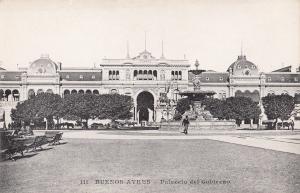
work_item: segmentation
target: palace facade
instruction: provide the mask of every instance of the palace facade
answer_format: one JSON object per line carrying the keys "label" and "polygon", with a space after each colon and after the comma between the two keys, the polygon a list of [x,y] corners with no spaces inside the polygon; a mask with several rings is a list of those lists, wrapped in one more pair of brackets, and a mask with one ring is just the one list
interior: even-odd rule
{"label": "palace facade", "polygon": [[[55,62],[47,55],[43,55],[38,59],[33,62],[26,68],[20,68],[15,71],[10,71],[0,68],[0,113],[4,118],[7,125],[11,121],[10,116],[11,109],[15,107],[18,102],[28,99],[42,92],[56,93],[63,96],[74,93],[92,93],[96,94],[109,93],[117,93],[131,96],[134,99],[133,120],[139,122],[143,120],[150,122],[159,122],[162,118],[169,119],[173,115],[176,102],[180,97],[179,92],[194,89],[193,81],[197,80],[200,84],[202,90],[212,90],[216,92],[214,97],[222,99],[233,96],[247,96],[259,102],[261,98],[269,94],[288,94],[292,96],[300,95],[300,74],[299,69],[295,72],[291,72],[291,67],[284,68],[268,73],[260,72],[257,65],[247,60],[245,55],[240,55],[228,68],[226,72],[218,72],[210,70],[198,70],[199,62],[195,62],[196,70],[190,70],[191,65],[189,61],[185,59],[179,60],[169,59],[165,58],[163,54],[158,58],[154,57],[149,51],[145,50],[134,57],[130,57],[127,53],[127,57],[120,59],[103,59],[102,63],[91,68],[64,68],[61,62]],[[160,99],[167,96],[172,102],[166,103]]]}

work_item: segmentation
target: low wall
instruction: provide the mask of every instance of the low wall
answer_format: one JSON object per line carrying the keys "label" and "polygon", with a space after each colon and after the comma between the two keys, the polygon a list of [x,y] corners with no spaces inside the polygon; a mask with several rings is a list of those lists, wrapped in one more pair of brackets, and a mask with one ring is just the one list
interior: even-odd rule
{"label": "low wall", "polygon": [[[236,124],[234,120],[230,121],[224,120],[226,121],[218,120],[205,120],[201,121],[190,121],[189,130],[228,130],[235,129],[237,128]],[[174,121],[170,122],[163,122],[159,124],[159,130],[168,131],[179,131],[183,130],[183,127],[181,122],[177,121],[178,122]]]}

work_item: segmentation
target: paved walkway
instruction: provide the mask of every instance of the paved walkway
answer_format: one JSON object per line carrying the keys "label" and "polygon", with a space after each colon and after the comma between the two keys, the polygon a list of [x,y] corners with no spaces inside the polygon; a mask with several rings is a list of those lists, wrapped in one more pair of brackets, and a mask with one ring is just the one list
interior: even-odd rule
{"label": "paved walkway", "polygon": [[[297,154],[300,155],[300,132],[296,131],[290,136],[291,132],[287,132],[282,134],[282,131],[272,131],[271,135],[262,135],[271,131],[224,131],[229,135],[224,135],[224,132],[219,132],[211,131],[201,132],[197,134],[187,135],[166,131],[148,130],[150,131],[65,131],[62,138],[81,139],[122,139],[126,140],[130,139],[141,140],[153,140],[162,139],[167,140],[178,139],[182,140],[201,139],[206,139],[213,140],[254,147],[278,151]],[[35,131],[36,134],[39,135],[44,133],[44,131]],[[202,134],[210,134],[208,135],[200,135]]]}

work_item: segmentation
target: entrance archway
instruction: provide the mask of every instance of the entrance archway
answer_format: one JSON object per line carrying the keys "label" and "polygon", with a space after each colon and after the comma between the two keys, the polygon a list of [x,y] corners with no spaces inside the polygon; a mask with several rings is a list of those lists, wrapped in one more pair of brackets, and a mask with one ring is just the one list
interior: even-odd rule
{"label": "entrance archway", "polygon": [[147,108],[143,107],[142,106],[139,110],[139,119],[140,123],[142,121],[148,121],[149,119],[149,110]]}
{"label": "entrance archway", "polygon": [[137,97],[137,110],[138,120],[139,122],[144,121],[150,121],[150,122],[154,121],[154,97],[151,93],[147,91],[142,91]]}

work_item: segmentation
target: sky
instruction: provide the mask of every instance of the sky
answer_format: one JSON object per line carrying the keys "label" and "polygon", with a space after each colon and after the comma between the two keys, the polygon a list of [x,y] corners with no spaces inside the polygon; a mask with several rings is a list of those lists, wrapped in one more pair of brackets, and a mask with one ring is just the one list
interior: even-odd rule
{"label": "sky", "polygon": [[162,40],[164,44],[164,56],[169,59],[183,59],[185,55],[192,65],[198,59],[201,69],[221,71],[227,70],[228,66],[236,60],[242,49],[248,60],[256,64],[260,71],[268,72],[285,66],[292,65],[294,69],[300,65],[300,0],[149,0],[15,0],[0,0],[0,62],[3,67],[9,70],[17,70],[17,65],[27,67],[30,63],[39,58],[41,54],[49,54],[51,59],[57,62],[62,62],[63,67],[92,67],[96,64],[100,64],[103,58],[125,58],[128,41],[130,56],[134,57],[144,50],[146,33],[147,50],[151,52],[153,56],[159,58],[162,50]]}

